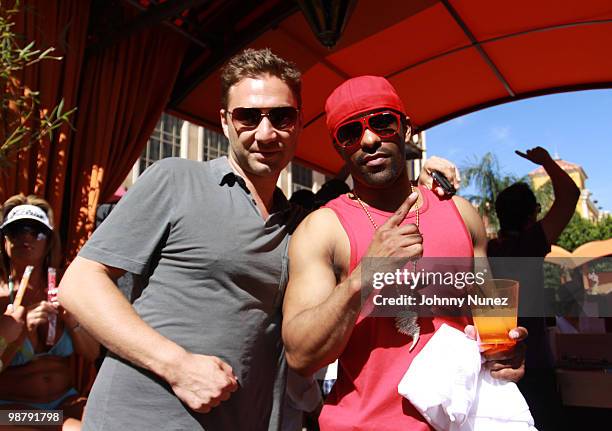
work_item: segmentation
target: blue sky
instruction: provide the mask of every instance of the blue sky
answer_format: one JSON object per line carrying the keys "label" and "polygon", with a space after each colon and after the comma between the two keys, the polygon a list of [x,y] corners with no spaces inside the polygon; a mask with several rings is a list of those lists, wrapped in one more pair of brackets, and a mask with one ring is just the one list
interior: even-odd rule
{"label": "blue sky", "polygon": [[591,197],[605,210],[612,211],[612,122],[612,90],[593,90],[544,96],[501,105],[463,116],[427,130],[427,155],[436,155],[450,159],[460,166],[464,165],[475,156],[479,158],[490,150],[499,160],[502,171],[520,176],[525,175],[538,166],[514,154],[515,149],[524,150],[537,146],[545,147],[552,155],[558,154],[561,159],[581,165],[588,176],[586,186],[593,193]]}

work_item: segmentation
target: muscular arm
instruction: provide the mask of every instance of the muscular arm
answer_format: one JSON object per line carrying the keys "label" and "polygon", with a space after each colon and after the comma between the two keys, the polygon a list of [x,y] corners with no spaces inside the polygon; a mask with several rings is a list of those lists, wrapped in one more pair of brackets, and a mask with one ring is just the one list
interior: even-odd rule
{"label": "muscular arm", "polygon": [[[283,339],[285,343],[289,365],[301,374],[308,375],[336,359],[345,348],[361,308],[361,295],[369,296],[372,285],[362,287],[360,263],[344,280],[337,284],[334,266],[341,268],[340,279],[348,271],[350,248],[344,231],[332,210],[324,209],[315,212],[301,224],[292,238],[289,251],[290,261],[290,277],[284,305]],[[386,259],[381,265],[390,265],[389,270],[403,267],[409,260],[422,256],[422,238],[415,224],[400,225],[419,196],[413,192],[386,222],[376,230],[365,257],[393,257],[397,259]]]}
{"label": "muscular arm", "polygon": [[323,366],[334,361],[344,349],[349,338],[361,307],[360,301],[360,284],[357,270],[338,285],[333,262],[337,244],[341,240],[348,241],[340,224],[332,210],[322,208],[306,218],[293,235],[289,248],[290,274],[283,310],[283,339],[289,366],[302,375],[310,375]]}
{"label": "muscular arm", "polygon": [[124,272],[78,256],[69,267],[61,282],[59,292],[59,301],[81,324],[88,332],[113,352],[127,360],[158,375],[169,383],[177,396],[192,409],[205,414],[230,397],[231,393],[237,390],[238,384],[230,366],[215,356],[198,355],[189,352],[156,331],[140,318],[113,282]]}
{"label": "muscular arm", "polygon": [[147,369],[163,377],[167,375],[175,362],[185,351],[173,342],[160,335],[141,319],[113,282],[124,272],[78,256],[69,267],[61,281],[59,292],[59,300],[62,306],[72,314],[84,328],[111,351],[139,366]]}
{"label": "muscular arm", "polygon": [[91,362],[95,361],[100,353],[99,344],[86,330],[81,327],[76,325],[73,325],[69,327],[67,326],[65,330],[68,330],[73,340],[75,352]]}

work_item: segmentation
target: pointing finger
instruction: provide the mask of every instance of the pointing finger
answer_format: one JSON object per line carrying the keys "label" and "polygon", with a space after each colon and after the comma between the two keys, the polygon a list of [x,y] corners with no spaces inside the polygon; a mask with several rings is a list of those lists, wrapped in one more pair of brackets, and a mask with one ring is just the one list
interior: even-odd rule
{"label": "pointing finger", "polygon": [[396,210],[394,214],[389,217],[383,226],[388,227],[395,227],[400,225],[404,220],[409,212],[411,208],[416,202],[418,198],[418,193],[413,191],[406,199],[398,209]]}

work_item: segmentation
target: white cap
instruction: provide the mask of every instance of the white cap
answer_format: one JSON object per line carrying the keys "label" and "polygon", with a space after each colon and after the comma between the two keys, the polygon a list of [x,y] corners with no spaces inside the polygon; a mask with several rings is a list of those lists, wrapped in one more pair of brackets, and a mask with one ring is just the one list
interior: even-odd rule
{"label": "white cap", "polygon": [[12,223],[21,220],[31,220],[39,222],[51,230],[53,230],[53,228],[46,213],[40,208],[36,206],[27,204],[23,204],[15,207],[9,212],[0,227],[1,230],[3,230]]}

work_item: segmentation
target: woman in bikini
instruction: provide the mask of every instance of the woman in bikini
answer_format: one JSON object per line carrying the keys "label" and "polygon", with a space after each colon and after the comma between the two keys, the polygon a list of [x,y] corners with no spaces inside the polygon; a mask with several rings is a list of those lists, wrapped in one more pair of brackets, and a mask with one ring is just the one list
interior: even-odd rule
{"label": "woman in bikini", "polygon": [[7,347],[1,359],[4,367],[0,373],[0,409],[64,409],[64,429],[79,429],[84,402],[75,402],[78,398],[70,359],[75,353],[91,361],[95,360],[99,351],[99,345],[79,324],[74,317],[67,312],[54,300],[49,301],[47,289],[53,285],[54,271],[60,263],[60,247],[59,236],[53,228],[53,215],[49,204],[44,200],[35,196],[16,195],[8,199],[2,207],[2,224],[0,228],[0,309],[4,310],[7,306],[15,301],[26,267],[33,266],[21,303],[26,309],[26,324],[18,340]]}

